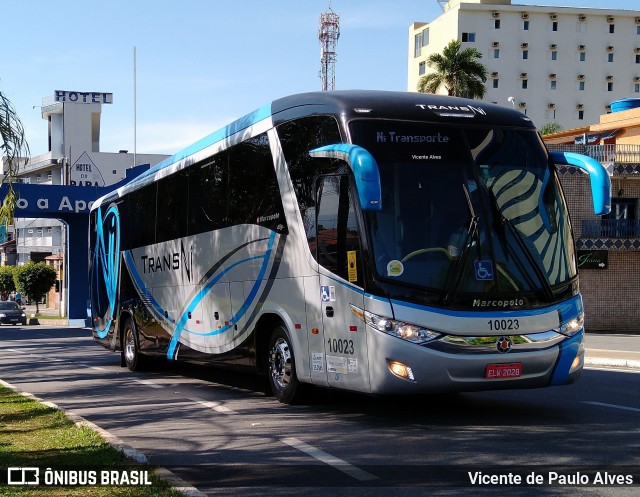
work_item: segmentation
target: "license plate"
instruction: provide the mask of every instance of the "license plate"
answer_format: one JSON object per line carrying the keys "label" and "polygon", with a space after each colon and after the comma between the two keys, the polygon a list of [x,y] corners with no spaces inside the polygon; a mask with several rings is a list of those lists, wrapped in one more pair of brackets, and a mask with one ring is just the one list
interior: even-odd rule
{"label": "license plate", "polygon": [[493,379],[514,378],[522,376],[522,363],[509,363],[507,364],[491,364],[487,365],[485,372],[485,379]]}

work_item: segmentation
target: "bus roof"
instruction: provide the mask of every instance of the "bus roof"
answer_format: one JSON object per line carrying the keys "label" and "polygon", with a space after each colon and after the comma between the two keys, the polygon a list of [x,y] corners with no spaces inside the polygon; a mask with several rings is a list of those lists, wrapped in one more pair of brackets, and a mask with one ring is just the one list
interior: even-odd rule
{"label": "bus roof", "polygon": [[[534,125],[526,115],[509,107],[475,100],[423,93],[400,91],[366,90],[339,90],[335,91],[321,91],[295,94],[278,99],[234,121],[228,125],[201,139],[151,168],[122,187],[118,191],[134,189],[151,181],[155,174],[261,121],[270,118],[274,126],[293,118],[311,115],[331,115],[340,116],[347,121],[353,118],[375,118],[412,120],[447,124],[503,126],[534,129]],[[95,202],[94,207],[101,205],[104,200],[118,196],[117,192],[111,192]]]}

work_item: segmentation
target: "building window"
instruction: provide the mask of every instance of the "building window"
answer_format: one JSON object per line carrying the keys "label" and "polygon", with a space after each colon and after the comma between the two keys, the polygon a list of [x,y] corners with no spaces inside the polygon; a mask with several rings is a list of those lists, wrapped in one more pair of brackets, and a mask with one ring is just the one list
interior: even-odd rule
{"label": "building window", "polygon": [[611,62],[610,63],[614,61],[614,54],[612,53],[608,53],[607,56],[607,62]]}
{"label": "building window", "polygon": [[557,52],[558,51],[555,50],[551,51],[551,59],[552,61],[556,61],[557,59]]}
{"label": "building window", "polygon": [[578,86],[578,90],[580,91],[584,91],[585,89],[585,82],[583,81],[579,81]]}
{"label": "building window", "polygon": [[579,110],[578,113],[578,120],[583,120],[584,118],[584,112],[583,110]]}
{"label": "building window", "polygon": [[528,81],[527,79],[523,79],[522,82],[522,89],[527,89],[528,87]]}
{"label": "building window", "polygon": [[558,21],[553,21],[552,24],[552,31],[558,31]]}
{"label": "building window", "polygon": [[555,80],[551,80],[550,83],[550,90],[556,90],[557,88],[557,81]]}
{"label": "building window", "polygon": [[615,32],[615,24],[609,24],[609,33],[611,33],[611,34]]}
{"label": "building window", "polygon": [[426,71],[426,64],[424,61],[419,63],[419,75],[424,75]]}
{"label": "building window", "polygon": [[422,34],[420,33],[421,34],[416,34],[414,38],[415,40],[414,58],[419,56],[421,55],[422,41]]}
{"label": "building window", "polygon": [[636,93],[640,93],[640,84],[634,84],[634,92]]}
{"label": "building window", "polygon": [[494,22],[494,29],[500,29],[500,19],[495,19]]}
{"label": "building window", "polygon": [[497,88],[498,88],[499,84],[499,80],[496,78],[497,79],[493,79],[493,83],[492,85],[494,89]]}
{"label": "building window", "polygon": [[578,22],[576,26],[576,32],[582,33],[586,32],[586,22]]}
{"label": "building window", "polygon": [[494,59],[498,59],[500,54],[500,49],[496,48],[495,50],[494,48],[493,57]]}
{"label": "building window", "polygon": [[463,32],[462,35],[462,42],[468,42],[472,43],[476,41],[476,33],[474,32]]}
{"label": "building window", "polygon": [[636,29],[636,34],[639,35],[640,35],[640,26],[637,26]]}
{"label": "building window", "polygon": [[545,110],[545,119],[550,120],[548,119],[552,119],[552,120],[556,118],[556,113],[555,109],[549,109]]}
{"label": "building window", "polygon": [[635,55],[635,62],[636,64],[640,64],[640,55]]}
{"label": "building window", "polygon": [[29,234],[33,234],[34,230],[32,229],[28,229],[27,232]]}
{"label": "building window", "polygon": [[579,52],[579,60],[580,62],[584,62],[586,59],[586,52]]}
{"label": "building window", "polygon": [[524,59],[528,59],[528,55],[529,51],[527,50],[523,50],[522,53],[522,58]]}
{"label": "building window", "polygon": [[607,82],[607,90],[608,92],[612,92],[613,90],[613,82]]}
{"label": "building window", "polygon": [[524,20],[523,23],[523,30],[529,30],[529,20]]}

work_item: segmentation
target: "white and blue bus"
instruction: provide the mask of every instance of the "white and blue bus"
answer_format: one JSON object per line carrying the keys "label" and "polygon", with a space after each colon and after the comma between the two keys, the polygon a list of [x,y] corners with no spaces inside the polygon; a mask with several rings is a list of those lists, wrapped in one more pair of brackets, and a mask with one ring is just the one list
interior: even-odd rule
{"label": "white and blue bus", "polygon": [[574,166],[589,174],[595,214],[610,210],[610,180],[602,165],[588,157],[567,153],[549,153],[527,115],[506,107],[470,100],[416,93],[355,90],[305,93],[279,99],[197,142],[94,203],[90,223],[90,284],[92,327],[96,342],[121,353],[122,365],[136,371],[152,356],[253,370],[267,377],[277,400],[292,404],[309,385],[381,395],[542,387],[572,383],[583,369],[583,313],[570,220],[557,172],[558,164]]}

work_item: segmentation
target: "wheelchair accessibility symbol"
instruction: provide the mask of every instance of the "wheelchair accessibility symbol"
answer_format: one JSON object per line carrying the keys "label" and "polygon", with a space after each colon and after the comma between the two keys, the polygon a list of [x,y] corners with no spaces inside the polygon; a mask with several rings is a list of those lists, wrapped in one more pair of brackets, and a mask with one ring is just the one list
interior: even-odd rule
{"label": "wheelchair accessibility symbol", "polygon": [[475,273],[477,281],[489,281],[494,279],[493,272],[493,266],[492,261],[488,260],[481,261],[475,261]]}

